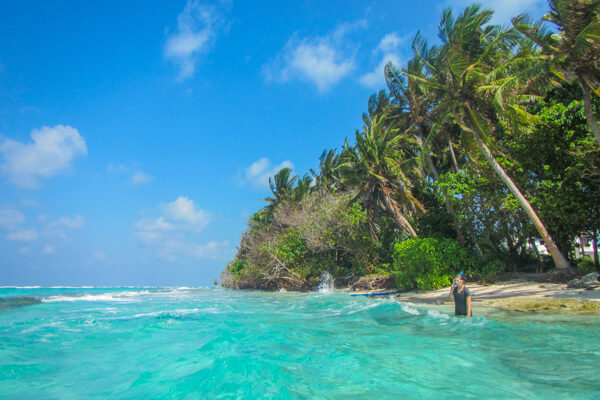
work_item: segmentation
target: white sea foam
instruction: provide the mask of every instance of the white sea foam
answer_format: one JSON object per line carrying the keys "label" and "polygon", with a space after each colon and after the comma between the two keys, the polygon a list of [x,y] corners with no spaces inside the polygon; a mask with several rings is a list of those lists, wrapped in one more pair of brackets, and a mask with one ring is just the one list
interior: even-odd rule
{"label": "white sea foam", "polygon": [[400,303],[399,302],[400,306],[404,312],[414,315],[420,315],[420,313],[417,309],[413,307],[414,305],[410,303]]}
{"label": "white sea foam", "polygon": [[319,293],[331,293],[335,292],[335,288],[334,281],[333,277],[330,275],[328,271],[323,271],[321,275],[320,283],[318,289]]}
{"label": "white sea foam", "polygon": [[428,310],[427,312],[428,316],[429,316],[436,319],[449,320],[450,318],[450,316],[446,314],[440,312],[436,310]]}
{"label": "white sea foam", "polygon": [[41,286],[0,286],[0,289],[37,289],[42,288]]}
{"label": "white sea foam", "polygon": [[391,303],[388,301],[383,300],[381,301],[374,301],[370,302],[367,304],[356,309],[350,310],[352,311],[347,312],[347,314],[353,314],[365,311],[382,306],[383,305]]}
{"label": "white sea foam", "polygon": [[59,295],[43,298],[41,301],[46,303],[57,302],[91,301],[120,302],[134,302],[136,298],[142,296],[152,293],[148,291],[126,291],[124,292],[120,292],[96,294],[72,295]]}

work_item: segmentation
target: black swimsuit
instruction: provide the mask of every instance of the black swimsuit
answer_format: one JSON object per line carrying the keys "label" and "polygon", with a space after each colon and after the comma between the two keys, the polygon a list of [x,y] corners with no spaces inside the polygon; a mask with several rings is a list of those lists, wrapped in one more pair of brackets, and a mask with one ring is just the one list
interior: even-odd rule
{"label": "black swimsuit", "polygon": [[455,315],[467,315],[467,297],[470,297],[470,292],[468,288],[464,287],[461,293],[456,287],[453,293],[455,305]]}

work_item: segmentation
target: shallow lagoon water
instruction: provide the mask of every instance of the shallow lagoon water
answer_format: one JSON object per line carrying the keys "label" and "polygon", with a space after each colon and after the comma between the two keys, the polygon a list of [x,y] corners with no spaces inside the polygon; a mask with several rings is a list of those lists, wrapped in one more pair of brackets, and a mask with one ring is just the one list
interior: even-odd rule
{"label": "shallow lagoon water", "polygon": [[505,313],[473,308],[478,316],[472,319],[453,317],[446,308],[424,308],[394,300],[356,297],[343,293],[270,293],[198,288],[0,288],[0,399],[197,399],[242,398],[321,399],[408,398],[587,399],[600,398],[600,316],[575,316]]}

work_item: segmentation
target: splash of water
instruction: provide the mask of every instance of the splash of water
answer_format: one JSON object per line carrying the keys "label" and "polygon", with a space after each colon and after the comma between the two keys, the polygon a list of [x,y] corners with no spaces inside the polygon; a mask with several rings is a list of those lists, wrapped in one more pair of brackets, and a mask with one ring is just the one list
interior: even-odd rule
{"label": "splash of water", "polygon": [[320,278],[320,283],[318,289],[319,293],[332,293],[335,291],[334,280],[331,276],[328,271],[323,271]]}

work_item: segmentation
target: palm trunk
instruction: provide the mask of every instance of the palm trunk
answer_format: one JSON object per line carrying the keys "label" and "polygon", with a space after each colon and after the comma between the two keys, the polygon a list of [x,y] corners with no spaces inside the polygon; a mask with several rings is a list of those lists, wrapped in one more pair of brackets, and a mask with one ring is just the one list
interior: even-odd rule
{"label": "palm trunk", "polygon": [[590,94],[590,90],[588,86],[583,79],[580,79],[579,82],[582,89],[583,95],[584,110],[584,114],[586,118],[587,124],[592,132],[597,143],[600,147],[600,126],[596,120],[593,114],[592,105],[592,99]]}
{"label": "palm trunk", "polygon": [[527,199],[523,195],[518,188],[497,161],[485,143],[480,135],[480,129],[479,124],[468,102],[466,105],[473,128],[472,133],[482,153],[490,165],[520,204],[530,219],[545,243],[546,248],[552,257],[557,268],[569,268],[570,266],[568,261],[560,251],[540,219]]}
{"label": "palm trunk", "polygon": [[598,248],[597,243],[598,231],[594,230],[593,234],[593,238],[592,242],[593,246],[593,255],[594,263],[596,267],[596,269],[600,274],[600,267],[598,257]]}
{"label": "palm trunk", "polygon": [[396,207],[392,203],[393,201],[387,193],[383,193],[383,197],[385,205],[388,210],[392,215],[398,227],[408,232],[411,236],[416,237],[418,236],[416,232],[412,226],[409,222]]}
{"label": "palm trunk", "polygon": [[448,140],[448,144],[452,160],[455,171],[457,174],[459,171],[459,169],[457,160],[453,147],[451,139],[449,138]]}
{"label": "palm trunk", "polygon": [[[446,190],[442,187],[442,192],[448,211],[452,218],[454,227],[459,241],[462,247],[465,247],[466,241],[462,232],[460,228],[456,214],[453,208],[449,198]],[[427,155],[427,161],[436,181],[438,181],[440,176],[436,168],[430,155]]]}

